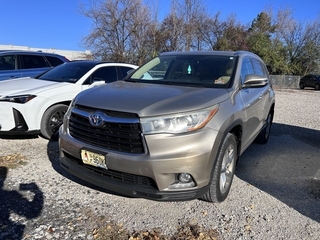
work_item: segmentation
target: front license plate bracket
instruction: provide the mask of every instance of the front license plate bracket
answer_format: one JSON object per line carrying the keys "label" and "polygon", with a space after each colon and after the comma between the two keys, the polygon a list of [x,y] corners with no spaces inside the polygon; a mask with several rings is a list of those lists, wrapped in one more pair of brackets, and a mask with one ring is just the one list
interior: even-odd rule
{"label": "front license plate bracket", "polygon": [[85,149],[81,149],[81,159],[83,163],[89,165],[106,169],[108,169],[106,163],[106,156],[102,154],[93,152]]}

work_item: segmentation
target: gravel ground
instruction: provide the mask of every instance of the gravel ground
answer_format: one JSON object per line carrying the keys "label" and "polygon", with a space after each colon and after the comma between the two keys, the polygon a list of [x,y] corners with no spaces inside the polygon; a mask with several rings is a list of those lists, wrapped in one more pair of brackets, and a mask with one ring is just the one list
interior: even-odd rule
{"label": "gravel ground", "polygon": [[[0,183],[4,182],[0,192],[0,239],[99,239],[103,228],[106,234],[104,239],[129,239],[128,235],[120,235],[126,232],[132,233],[141,231],[148,232],[143,239],[153,239],[150,234],[160,232],[159,236],[167,236],[177,240],[177,231],[186,231],[185,226],[189,226],[190,231],[200,227],[207,235],[200,234],[187,239],[320,239],[320,129],[320,91],[308,90],[276,90],[276,108],[272,133],[267,145],[254,144],[242,155],[229,197],[222,204],[213,204],[198,200],[183,202],[160,202],[119,196],[104,192],[76,179],[61,169],[58,160],[58,144],[41,138],[21,139],[0,139]],[[19,160],[19,166],[15,168],[1,168],[1,160],[9,162]]]}

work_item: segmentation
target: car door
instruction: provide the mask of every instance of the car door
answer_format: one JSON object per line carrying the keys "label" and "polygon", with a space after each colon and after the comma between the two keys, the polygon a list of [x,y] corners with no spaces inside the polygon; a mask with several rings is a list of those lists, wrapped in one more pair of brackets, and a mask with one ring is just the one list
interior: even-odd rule
{"label": "car door", "polygon": [[[240,91],[241,97],[243,101],[245,108],[245,119],[243,133],[243,146],[245,147],[249,145],[260,131],[263,125],[264,113],[265,104],[267,99],[268,87],[255,87],[253,88],[242,88]],[[259,68],[258,62],[255,62],[255,60],[248,57],[244,57],[242,62],[241,71],[241,79],[242,85],[247,74],[256,74],[260,75],[263,74]]]}
{"label": "car door", "polygon": [[17,78],[21,77],[21,73],[17,70],[17,56],[15,55],[1,55],[0,58],[0,80],[4,80],[8,79]]}

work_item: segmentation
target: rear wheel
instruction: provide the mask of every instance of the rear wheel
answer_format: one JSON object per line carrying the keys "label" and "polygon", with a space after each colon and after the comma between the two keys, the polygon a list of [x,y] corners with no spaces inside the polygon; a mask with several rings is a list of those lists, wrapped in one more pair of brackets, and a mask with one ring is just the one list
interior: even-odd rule
{"label": "rear wheel", "polygon": [[320,85],[317,83],[315,86],[315,90],[319,90],[320,89]]}
{"label": "rear wheel", "polygon": [[59,134],[59,127],[62,125],[63,121],[64,114],[65,114],[68,108],[68,106],[63,104],[57,104],[47,109],[42,118],[40,131],[42,136],[47,139],[58,140]]}
{"label": "rear wheel", "polygon": [[266,144],[268,141],[270,135],[272,122],[272,116],[271,112],[269,112],[266,123],[264,127],[261,131],[257,137],[255,141],[258,143],[262,144]]}
{"label": "rear wheel", "polygon": [[304,83],[300,82],[299,87],[301,88],[299,89],[304,89],[305,88]]}
{"label": "rear wheel", "polygon": [[217,159],[213,170],[212,177],[209,189],[207,193],[200,198],[204,200],[210,202],[221,202],[225,200],[230,190],[235,170],[236,162],[238,157],[237,144],[235,135],[229,132],[223,141],[223,142]]}

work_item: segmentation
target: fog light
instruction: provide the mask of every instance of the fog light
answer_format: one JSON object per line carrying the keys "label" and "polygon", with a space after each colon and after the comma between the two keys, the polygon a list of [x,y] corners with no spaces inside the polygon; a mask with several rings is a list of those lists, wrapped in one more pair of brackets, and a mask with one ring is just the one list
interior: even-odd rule
{"label": "fog light", "polygon": [[186,173],[182,173],[178,175],[178,178],[180,182],[184,183],[188,183],[192,181],[192,178],[190,174]]}

